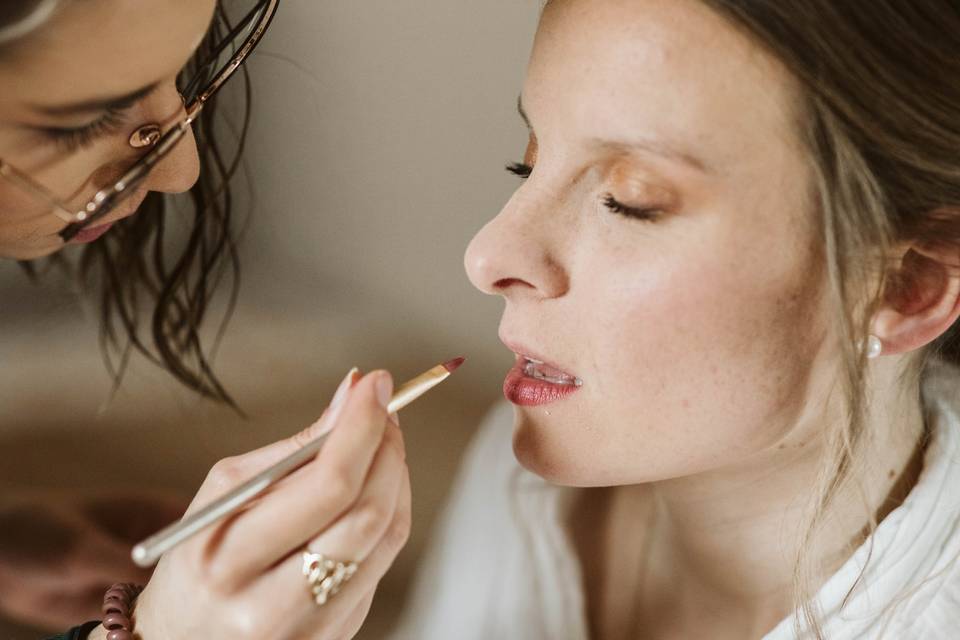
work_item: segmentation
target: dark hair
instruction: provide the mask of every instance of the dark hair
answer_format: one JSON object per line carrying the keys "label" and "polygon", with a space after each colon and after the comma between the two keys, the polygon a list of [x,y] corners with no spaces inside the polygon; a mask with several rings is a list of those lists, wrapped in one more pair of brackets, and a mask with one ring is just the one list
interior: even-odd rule
{"label": "dark hair", "polygon": [[[238,168],[249,123],[250,84],[245,66],[239,72],[244,98],[243,119],[236,132],[237,141],[228,155],[218,142],[216,130],[217,96],[208,102],[193,126],[202,168],[198,182],[189,190],[191,223],[185,237],[170,228],[167,214],[170,196],[150,192],[136,214],[118,222],[110,232],[84,248],[76,265],[57,254],[45,260],[49,265],[67,268],[78,275],[84,290],[98,298],[101,350],[116,387],[120,384],[131,353],[138,352],[201,395],[238,408],[213,371],[206,351],[201,344],[200,328],[207,315],[215,289],[226,278],[230,283],[227,305],[214,344],[218,341],[235,305],[239,283],[239,261],[234,234],[234,204],[230,182]],[[231,28],[224,9],[218,4],[210,29],[183,74],[188,76]],[[0,5],[0,29],[30,15],[23,5],[40,6],[43,0],[21,3],[15,12],[8,2]],[[32,278],[46,270],[35,263],[22,263]]]}
{"label": "dark hair", "polygon": [[[858,345],[868,333],[869,322],[886,288],[904,285],[889,262],[896,244],[960,247],[960,7],[956,0],[872,0],[868,3],[821,0],[762,1],[758,0],[702,0],[779,60],[800,82],[803,95],[801,131],[810,156],[834,309],[844,357],[839,375],[847,401],[849,419],[828,434],[836,452],[827,459],[815,497],[815,515],[804,541],[809,542],[834,496],[863,468],[863,441],[869,438],[865,415],[866,395],[865,355]],[[955,324],[928,348],[915,354],[903,375],[912,388],[923,374],[927,359],[934,355],[953,364],[960,364],[960,328]],[[818,639],[823,632],[806,597],[807,586],[796,580],[799,606]],[[868,511],[869,533],[876,529],[875,513]]]}

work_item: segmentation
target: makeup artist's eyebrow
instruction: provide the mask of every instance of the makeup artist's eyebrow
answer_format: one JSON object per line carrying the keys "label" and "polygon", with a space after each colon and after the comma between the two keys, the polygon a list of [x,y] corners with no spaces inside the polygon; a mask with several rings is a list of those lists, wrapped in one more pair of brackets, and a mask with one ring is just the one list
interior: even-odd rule
{"label": "makeup artist's eyebrow", "polygon": [[123,95],[92,99],[79,102],[60,105],[31,105],[31,108],[40,113],[52,116],[59,116],[80,115],[95,112],[126,107],[140,100],[151,93],[160,84],[157,82]]}
{"label": "makeup artist's eyebrow", "polygon": [[[651,153],[672,161],[677,162],[704,173],[715,173],[714,169],[699,157],[673,148],[664,144],[659,141],[650,139],[623,141],[617,141],[595,138],[590,141],[596,146],[617,151],[639,150],[646,153]],[[521,95],[518,99],[517,108],[520,115],[529,130],[533,131],[530,119],[524,108]]]}

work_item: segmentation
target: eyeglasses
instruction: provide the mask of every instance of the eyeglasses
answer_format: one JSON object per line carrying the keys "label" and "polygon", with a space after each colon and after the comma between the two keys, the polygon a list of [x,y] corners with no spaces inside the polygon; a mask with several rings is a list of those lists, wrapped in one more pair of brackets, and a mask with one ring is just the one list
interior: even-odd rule
{"label": "eyeglasses", "polygon": [[73,210],[49,190],[24,173],[0,159],[0,176],[52,207],[53,213],[69,224],[59,235],[66,243],[82,230],[102,218],[130,196],[146,178],[154,167],[164,159],[184,136],[209,100],[235,72],[258,44],[274,16],[280,0],[258,0],[256,6],[242,18],[180,88],[180,93],[185,105],[183,117],[164,133],[158,125],[147,125],[136,130],[131,138],[131,146],[151,146],[150,150],[134,162],[112,185],[97,192],[80,211]]}

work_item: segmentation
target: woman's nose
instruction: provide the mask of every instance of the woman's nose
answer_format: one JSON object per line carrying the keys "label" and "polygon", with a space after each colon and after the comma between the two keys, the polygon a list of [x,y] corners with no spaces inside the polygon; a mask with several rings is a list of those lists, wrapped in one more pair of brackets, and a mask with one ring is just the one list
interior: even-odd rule
{"label": "woman's nose", "polygon": [[465,266],[469,279],[476,288],[489,295],[502,295],[508,299],[526,297],[537,299],[551,299],[565,295],[569,286],[569,276],[562,258],[557,230],[548,222],[539,218],[540,212],[521,206],[521,200],[516,194],[502,212],[475,235],[467,249],[465,256]]}

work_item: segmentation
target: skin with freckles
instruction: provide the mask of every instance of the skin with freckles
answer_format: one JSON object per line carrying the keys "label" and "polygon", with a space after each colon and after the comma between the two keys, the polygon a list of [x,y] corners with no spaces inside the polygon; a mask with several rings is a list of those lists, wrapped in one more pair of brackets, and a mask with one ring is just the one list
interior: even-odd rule
{"label": "skin with freckles", "polygon": [[[144,151],[128,146],[129,135],[146,122],[171,123],[183,112],[174,79],[204,36],[214,8],[214,1],[152,0],[148,3],[88,0],[66,3],[49,24],[1,53],[0,61],[0,156],[78,210],[92,195],[115,179]],[[57,235],[67,224],[50,212],[49,205],[0,179],[0,257],[30,259],[49,255],[65,246]],[[102,225],[133,213],[148,191],[176,193],[186,191],[197,181],[199,162],[193,138],[190,134],[157,166],[140,189],[103,220]],[[43,130],[79,128],[95,122],[107,112],[102,108],[65,113],[48,113],[52,108],[125,95],[153,84],[155,88],[120,114],[116,126],[77,149],[51,138]],[[110,32],[109,38],[95,36]]]}
{"label": "skin with freckles", "polygon": [[[759,638],[790,613],[793,561],[805,520],[802,488],[813,484],[828,427],[844,419],[842,398],[833,391],[839,354],[827,303],[826,261],[813,201],[811,164],[800,138],[800,86],[779,62],[696,0],[553,0],[544,11],[522,93],[522,109],[532,130],[524,161],[533,171],[501,212],[475,236],[465,257],[468,274],[479,290],[506,298],[499,335],[519,355],[534,356],[584,381],[578,392],[545,407],[517,406],[513,452],[523,466],[554,483],[585,488],[570,524],[584,570],[591,629],[595,638]],[[894,320],[874,331],[890,346],[870,370],[878,392],[871,400],[871,426],[882,445],[871,451],[873,475],[864,479],[869,507],[881,517],[910,489],[918,474],[921,413],[916,394],[898,393],[901,358],[950,326],[957,313],[957,277],[932,277],[920,321],[916,309],[890,308]],[[839,567],[861,535],[868,513],[860,496],[842,495],[829,528],[813,544],[829,575]],[[928,333],[907,332],[905,317],[921,322]]]}
{"label": "skin with freckles", "polygon": [[[811,432],[800,423],[812,366],[827,335],[821,313],[822,263],[807,202],[807,172],[802,148],[788,138],[796,115],[790,106],[793,90],[789,77],[709,14],[698,10],[695,21],[678,30],[670,3],[644,3],[649,20],[637,20],[631,2],[551,4],[543,19],[522,100],[534,130],[528,155],[537,154],[533,173],[500,215],[475,238],[466,256],[471,275],[480,289],[503,292],[508,302],[500,329],[505,341],[526,345],[586,382],[569,406],[557,407],[547,423],[539,411],[521,415],[515,445],[520,462],[549,479],[585,486],[643,482],[693,474],[746,460],[786,439],[803,443]],[[640,141],[671,146],[702,159],[705,169],[631,145]],[[608,195],[629,207],[658,209],[651,221],[635,219],[610,211],[603,202]],[[696,46],[707,37],[729,56]],[[507,277],[518,282],[497,287]],[[582,19],[592,28],[577,28]]]}

